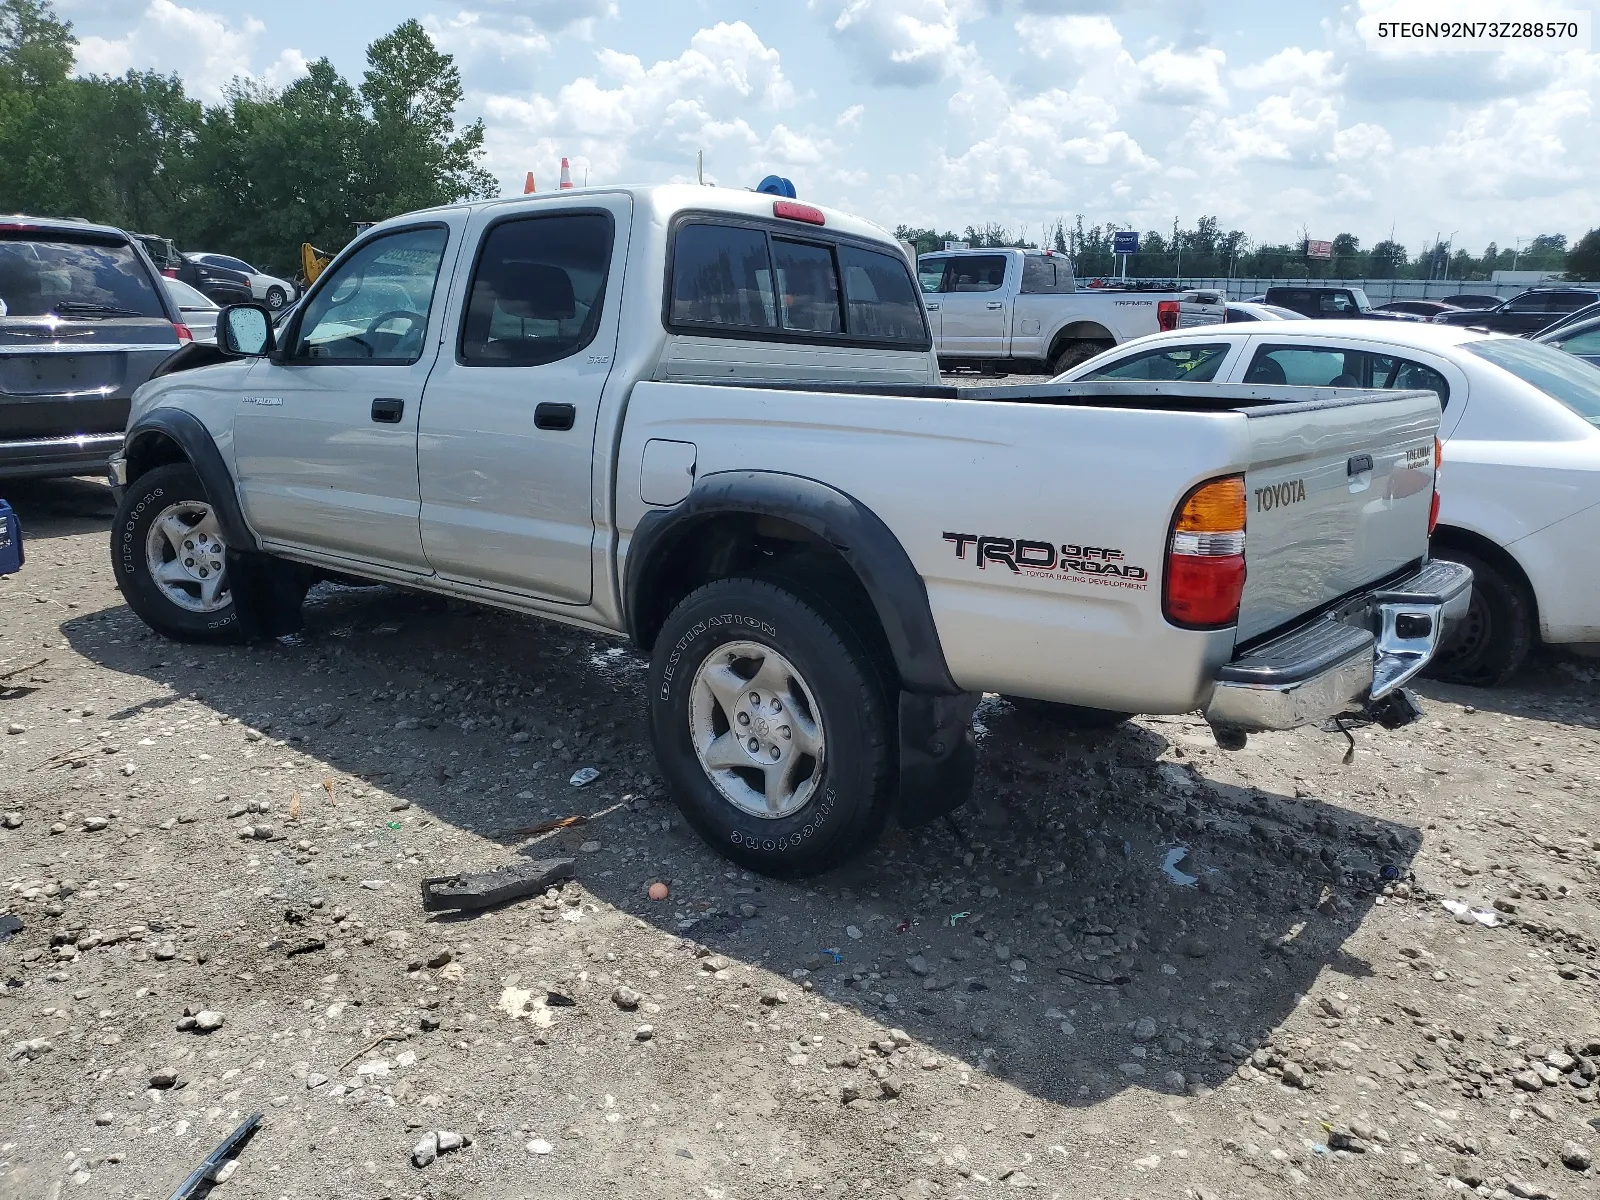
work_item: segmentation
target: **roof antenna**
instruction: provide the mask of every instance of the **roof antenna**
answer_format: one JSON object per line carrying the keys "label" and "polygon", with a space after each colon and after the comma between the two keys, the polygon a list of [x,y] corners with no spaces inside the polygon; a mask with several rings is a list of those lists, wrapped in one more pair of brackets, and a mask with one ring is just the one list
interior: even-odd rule
{"label": "roof antenna", "polygon": [[697,150],[697,183],[703,185],[703,150]]}

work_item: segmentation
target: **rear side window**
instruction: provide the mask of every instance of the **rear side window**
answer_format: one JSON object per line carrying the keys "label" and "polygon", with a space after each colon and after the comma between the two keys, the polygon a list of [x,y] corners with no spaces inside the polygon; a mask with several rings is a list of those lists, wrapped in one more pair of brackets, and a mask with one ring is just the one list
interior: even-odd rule
{"label": "rear side window", "polygon": [[613,224],[609,214],[579,212],[510,220],[494,225],[485,236],[470,287],[459,352],[462,364],[484,366],[533,366],[557,361],[580,351],[594,339],[601,313],[612,251]]}
{"label": "rear side window", "polygon": [[1230,346],[1223,344],[1188,345],[1149,350],[1129,356],[1091,373],[1078,378],[1077,382],[1125,380],[1199,383],[1212,381],[1227,355]]}
{"label": "rear side window", "polygon": [[1402,357],[1334,347],[1280,346],[1267,345],[1257,351],[1243,381],[1249,384],[1419,390],[1430,390],[1439,395],[1442,404],[1448,402],[1449,387],[1442,375],[1431,367]]}
{"label": "rear side window", "polygon": [[1065,260],[1050,256],[1026,256],[1024,260],[1021,292],[1025,294],[1059,294],[1071,291],[1073,279],[1070,266]]}
{"label": "rear side window", "polygon": [[771,233],[760,227],[691,221],[680,226],[674,239],[666,323],[731,336],[826,342],[846,341],[924,349],[930,345],[915,282],[905,258],[850,244],[807,240]]}
{"label": "rear side window", "polygon": [[0,234],[0,316],[130,316],[163,318],[167,315],[151,274],[128,242],[21,233]]}

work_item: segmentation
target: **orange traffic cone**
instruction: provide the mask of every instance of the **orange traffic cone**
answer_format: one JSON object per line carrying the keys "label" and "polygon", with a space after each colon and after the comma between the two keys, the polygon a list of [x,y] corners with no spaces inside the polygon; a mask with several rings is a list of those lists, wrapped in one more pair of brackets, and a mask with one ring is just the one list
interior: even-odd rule
{"label": "orange traffic cone", "polygon": [[534,174],[531,170],[527,172],[525,184],[524,194],[532,194],[536,192],[535,179]]}
{"label": "orange traffic cone", "polygon": [[560,189],[570,189],[574,186],[571,180],[568,158],[562,157],[561,162],[559,185]]}

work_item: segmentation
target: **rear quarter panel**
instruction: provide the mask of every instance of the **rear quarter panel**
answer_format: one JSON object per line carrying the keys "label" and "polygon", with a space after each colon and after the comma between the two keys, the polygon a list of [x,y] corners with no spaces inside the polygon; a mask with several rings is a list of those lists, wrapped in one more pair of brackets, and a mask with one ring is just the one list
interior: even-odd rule
{"label": "rear quarter panel", "polygon": [[729,470],[763,470],[812,478],[845,492],[874,511],[896,534],[924,581],[950,671],[960,686],[1128,711],[1181,713],[1206,702],[1215,668],[1232,654],[1233,630],[1201,634],[1172,628],[1161,615],[1160,591],[1166,539],[1174,506],[1194,483],[1244,467],[1249,447],[1244,418],[1235,414],[1180,414],[987,402],[823,394],[645,382],[634,387],[619,445],[616,499],[620,553],[648,506],[639,496],[644,443],[654,438],[695,444],[697,479]]}

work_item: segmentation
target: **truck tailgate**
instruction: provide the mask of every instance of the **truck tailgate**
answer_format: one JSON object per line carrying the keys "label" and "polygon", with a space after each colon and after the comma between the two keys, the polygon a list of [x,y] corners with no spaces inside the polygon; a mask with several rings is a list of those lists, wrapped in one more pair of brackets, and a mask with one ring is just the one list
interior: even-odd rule
{"label": "truck tailgate", "polygon": [[1237,639],[1244,642],[1420,560],[1426,555],[1440,405],[1434,392],[1394,392],[1376,400],[1367,392],[1345,404],[1290,404],[1249,409],[1250,465],[1246,472],[1246,581],[1241,602]]}

